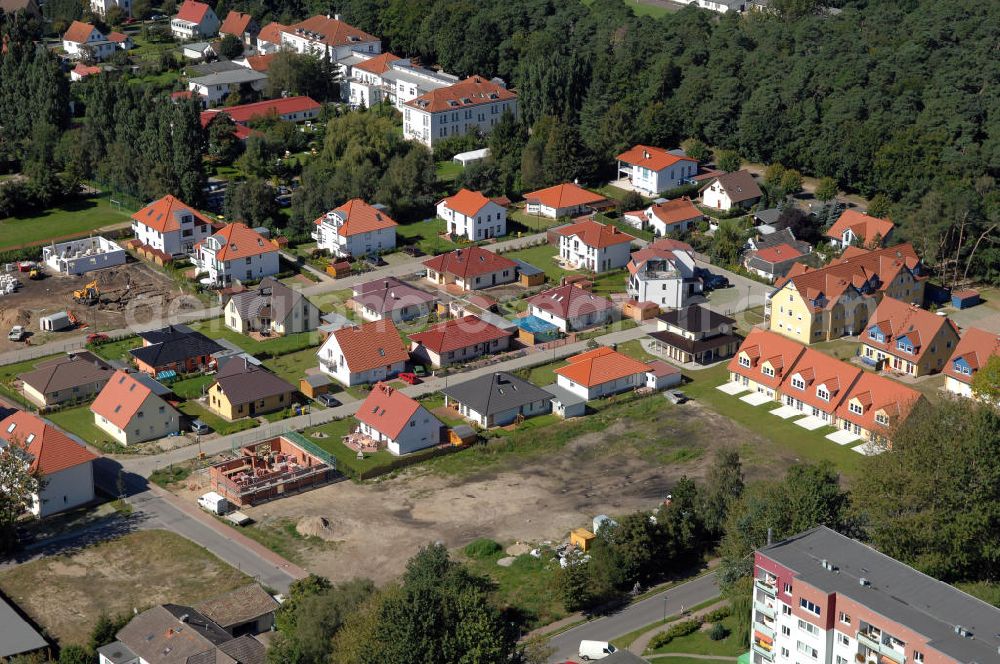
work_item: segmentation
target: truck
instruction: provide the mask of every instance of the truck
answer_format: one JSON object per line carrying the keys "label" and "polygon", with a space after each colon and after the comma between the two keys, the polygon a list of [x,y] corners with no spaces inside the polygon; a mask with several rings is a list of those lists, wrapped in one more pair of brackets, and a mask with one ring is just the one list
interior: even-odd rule
{"label": "truck", "polygon": [[24,340],[26,336],[26,332],[23,326],[19,325],[13,326],[8,335],[9,340],[18,342]]}
{"label": "truck", "polygon": [[244,513],[239,511],[235,511],[228,514],[224,517],[226,519],[236,526],[243,526],[248,525],[253,522],[253,519]]}
{"label": "truck", "polygon": [[202,508],[211,513],[220,516],[226,514],[229,510],[229,505],[227,499],[213,491],[202,495],[198,499],[198,505]]}

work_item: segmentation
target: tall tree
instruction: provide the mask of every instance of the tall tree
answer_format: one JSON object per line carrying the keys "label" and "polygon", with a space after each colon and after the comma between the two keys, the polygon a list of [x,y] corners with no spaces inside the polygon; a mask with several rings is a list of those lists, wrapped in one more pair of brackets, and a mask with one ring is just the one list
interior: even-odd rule
{"label": "tall tree", "polygon": [[16,525],[21,515],[33,505],[34,499],[46,484],[38,468],[31,469],[31,457],[25,444],[15,437],[4,447],[0,449],[0,484],[4,489],[0,494],[0,553],[8,553],[15,549],[18,543]]}

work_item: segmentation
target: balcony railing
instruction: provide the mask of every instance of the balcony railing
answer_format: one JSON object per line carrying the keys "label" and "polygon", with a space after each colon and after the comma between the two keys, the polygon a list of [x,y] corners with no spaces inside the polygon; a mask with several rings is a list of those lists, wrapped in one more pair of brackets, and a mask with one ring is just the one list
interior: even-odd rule
{"label": "balcony railing", "polygon": [[892,646],[881,642],[880,637],[876,638],[871,634],[863,632],[858,632],[857,637],[860,644],[866,647],[870,650],[885,656],[900,664],[906,664],[906,658],[904,654]]}
{"label": "balcony railing", "polygon": [[776,613],[776,607],[765,604],[761,602],[755,598],[754,603],[754,608],[762,613],[766,616],[773,619]]}
{"label": "balcony railing", "polygon": [[760,655],[769,661],[773,661],[774,657],[774,653],[773,650],[768,650],[754,641],[752,644],[752,650]]}
{"label": "balcony railing", "polygon": [[759,589],[773,597],[777,594],[776,585],[772,585],[767,583],[762,579],[755,579],[755,586]]}
{"label": "balcony railing", "polygon": [[755,630],[773,639],[776,635],[776,631],[765,623],[759,621],[755,621],[753,626]]}

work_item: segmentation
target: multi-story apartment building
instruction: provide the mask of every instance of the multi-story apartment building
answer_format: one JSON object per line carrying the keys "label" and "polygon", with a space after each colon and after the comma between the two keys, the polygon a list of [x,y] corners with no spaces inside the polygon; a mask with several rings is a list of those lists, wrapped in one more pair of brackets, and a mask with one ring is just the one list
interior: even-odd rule
{"label": "multi-story apartment building", "polygon": [[172,195],[167,195],[151,203],[132,215],[132,229],[138,242],[168,258],[193,253],[195,244],[212,234],[212,225],[210,220]]}
{"label": "multi-story apartment building", "polygon": [[472,132],[488,133],[506,112],[517,115],[517,95],[511,91],[498,79],[489,80],[481,76],[472,76],[449,86],[438,88],[419,96],[404,103],[404,138],[418,141],[430,147],[436,142],[449,137],[465,135]]}
{"label": "multi-story apartment building", "polygon": [[280,29],[281,35],[281,47],[300,53],[308,53],[324,57],[331,62],[338,62],[356,53],[379,54],[381,50],[381,40],[340,20],[340,15],[317,15],[305,20]]}
{"label": "multi-story apartment building", "polygon": [[940,316],[912,304],[885,297],[872,314],[869,324],[861,336],[863,361],[877,366],[880,362],[884,369],[913,376],[921,376],[942,371],[959,340],[959,329],[949,318]]}
{"label": "multi-story apartment building", "polygon": [[552,230],[560,236],[559,255],[561,259],[576,269],[584,269],[599,273],[605,272],[624,267],[629,263],[631,242],[636,239],[612,225],[605,225],[589,219]]}
{"label": "multi-story apartment building", "polygon": [[702,281],[695,276],[695,266],[692,248],[687,244],[664,237],[631,254],[631,259],[627,266],[629,273],[627,292],[632,299],[641,302],[652,302],[664,309],[685,307],[690,298],[702,293],[703,287]]}
{"label": "multi-story apartment building", "polygon": [[370,254],[376,254],[392,249],[396,246],[396,223],[382,208],[371,205],[360,199],[353,199],[315,220],[316,228],[311,236],[317,241],[317,248],[330,251],[334,256],[345,257],[349,256],[357,258]]}
{"label": "multi-story apartment building", "polygon": [[752,664],[979,664],[998,661],[1000,612],[997,608],[922,573],[859,542],[821,526],[759,549],[754,556],[751,651]]}
{"label": "multi-story apartment building", "polygon": [[420,67],[408,58],[402,58],[391,53],[382,53],[377,55],[355,52],[340,63],[344,69],[346,97],[352,107],[370,107],[382,101],[390,102],[402,113],[406,102],[437,89],[453,85],[460,80],[457,76]]}
{"label": "multi-story apartment building", "polygon": [[266,277],[279,274],[279,249],[262,235],[241,223],[232,223],[196,245],[193,259],[197,275],[207,274],[207,285],[219,287],[229,285],[233,280],[248,281],[258,281]]}
{"label": "multi-story apartment building", "polygon": [[779,279],[765,306],[765,314],[769,319],[769,329],[805,344],[829,340],[862,333],[878,303],[886,296],[917,305],[922,305],[926,278],[921,262],[912,246],[908,243],[871,251],[849,246],[840,258],[821,268],[814,269],[797,262],[791,267],[786,277]]}

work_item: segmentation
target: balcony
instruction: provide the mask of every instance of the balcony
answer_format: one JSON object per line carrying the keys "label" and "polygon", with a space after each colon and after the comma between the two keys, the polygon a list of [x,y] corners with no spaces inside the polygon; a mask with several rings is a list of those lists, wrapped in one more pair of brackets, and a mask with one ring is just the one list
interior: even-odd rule
{"label": "balcony", "polygon": [[875,635],[858,631],[857,638],[859,643],[876,652],[880,651],[881,646]]}
{"label": "balcony", "polygon": [[772,597],[776,597],[776,585],[769,584],[762,579],[755,579],[754,583],[755,587],[761,590],[766,593]]}
{"label": "balcony", "polygon": [[900,649],[886,643],[881,642],[881,635],[877,635],[873,633],[858,632],[857,638],[860,644],[864,646],[870,651],[881,654],[899,664],[906,664],[906,657]]}
{"label": "balcony", "polygon": [[773,639],[776,637],[776,632],[773,627],[768,626],[765,622],[755,621],[753,625],[754,630],[760,632],[760,633]]}
{"label": "balcony", "polygon": [[774,657],[774,653],[773,650],[767,649],[765,646],[754,641],[751,646],[754,653],[760,654],[760,655],[769,661],[773,661]]}
{"label": "balcony", "polygon": [[773,604],[769,605],[761,602],[755,598],[753,606],[755,610],[760,611],[764,615],[772,619],[776,616],[776,608]]}

